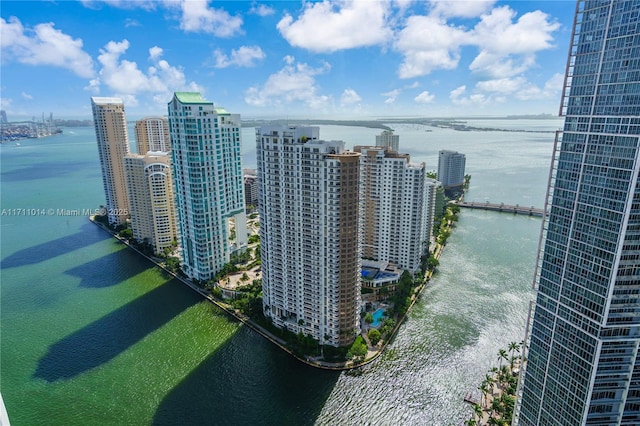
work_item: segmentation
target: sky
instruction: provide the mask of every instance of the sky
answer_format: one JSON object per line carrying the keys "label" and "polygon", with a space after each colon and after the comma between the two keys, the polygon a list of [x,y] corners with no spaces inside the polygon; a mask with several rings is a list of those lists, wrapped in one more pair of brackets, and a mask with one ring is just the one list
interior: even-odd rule
{"label": "sky", "polygon": [[196,91],[218,106],[248,118],[311,117],[341,119],[405,116],[444,117],[558,114],[575,6],[574,0],[541,1],[328,0],[320,1],[145,0],[19,1],[2,0],[0,10],[0,106],[12,121],[52,114],[59,118],[91,118],[90,96],[120,97],[124,102],[129,120],[151,115],[167,115],[167,104],[175,91]]}

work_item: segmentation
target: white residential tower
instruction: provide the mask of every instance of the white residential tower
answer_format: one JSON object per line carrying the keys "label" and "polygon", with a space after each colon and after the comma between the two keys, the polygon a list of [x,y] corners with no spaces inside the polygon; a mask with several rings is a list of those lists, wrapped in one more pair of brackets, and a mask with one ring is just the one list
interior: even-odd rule
{"label": "white residential tower", "polygon": [[278,327],[312,336],[322,344],[344,346],[351,343],[360,330],[360,261],[359,176],[360,154],[345,151],[343,141],[320,141],[318,127],[295,127],[275,125],[256,129],[262,270],[263,274],[263,313]]}

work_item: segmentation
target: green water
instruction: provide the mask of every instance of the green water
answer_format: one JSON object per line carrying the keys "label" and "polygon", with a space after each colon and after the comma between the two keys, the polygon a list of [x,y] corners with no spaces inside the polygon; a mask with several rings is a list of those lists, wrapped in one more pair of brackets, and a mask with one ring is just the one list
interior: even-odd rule
{"label": "green water", "polygon": [[[252,332],[235,323],[188,288],[170,279],[146,260],[129,251],[81,217],[58,214],[57,209],[93,209],[104,202],[93,128],[65,129],[64,135],[0,146],[0,209],[44,209],[45,216],[2,216],[0,225],[1,391],[12,425],[168,424],[459,424],[471,411],[461,400],[465,392],[475,388],[496,358],[497,349],[522,337],[540,223],[538,219],[464,210],[443,256],[438,274],[384,356],[357,375],[320,371],[304,366]],[[483,200],[489,192],[507,203],[542,205],[551,145],[549,135],[436,131],[425,134],[423,128],[396,129],[413,159],[434,165],[438,149],[447,148],[465,151],[472,184],[468,199]],[[367,141],[372,130],[326,126],[320,133],[330,140],[341,133],[348,145]],[[253,166],[251,130],[244,130],[246,167]]]}

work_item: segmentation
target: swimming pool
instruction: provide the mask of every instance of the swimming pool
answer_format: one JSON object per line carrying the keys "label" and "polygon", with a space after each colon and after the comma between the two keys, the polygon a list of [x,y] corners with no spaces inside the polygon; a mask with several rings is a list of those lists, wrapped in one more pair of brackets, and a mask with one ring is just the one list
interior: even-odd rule
{"label": "swimming pool", "polygon": [[378,269],[371,268],[367,268],[363,267],[361,270],[361,274],[363,278],[373,280],[378,272]]}
{"label": "swimming pool", "polygon": [[380,308],[373,312],[372,316],[374,320],[371,324],[371,327],[377,328],[378,327],[382,324],[384,317],[384,315],[385,309]]}

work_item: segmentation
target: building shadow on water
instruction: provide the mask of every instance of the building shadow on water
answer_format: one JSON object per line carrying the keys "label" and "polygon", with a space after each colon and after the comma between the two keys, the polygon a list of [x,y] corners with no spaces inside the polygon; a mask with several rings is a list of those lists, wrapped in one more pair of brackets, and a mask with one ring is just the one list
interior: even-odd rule
{"label": "building shadow on water", "polygon": [[40,263],[48,260],[82,248],[104,240],[110,237],[91,223],[87,222],[81,227],[80,231],[70,235],[20,250],[8,256],[0,261],[0,268],[4,269]]}
{"label": "building shadow on water", "polygon": [[184,291],[183,285],[176,280],[171,280],[57,342],[50,346],[46,354],[39,361],[33,377],[52,382],[71,378],[97,367],[111,360],[148,335],[161,327],[185,310],[203,300],[196,292]]}
{"label": "building shadow on water", "polygon": [[330,395],[339,377],[339,372],[321,370],[302,364],[248,328],[243,327],[220,348],[206,359],[162,400],[153,419],[153,426],[177,425],[313,425]]}
{"label": "building shadow on water", "polygon": [[147,270],[152,266],[151,262],[129,249],[125,249],[116,251],[104,256],[68,270],[64,273],[81,279],[80,287],[87,288],[104,288],[119,284],[128,279]]}

